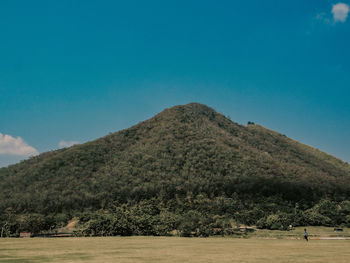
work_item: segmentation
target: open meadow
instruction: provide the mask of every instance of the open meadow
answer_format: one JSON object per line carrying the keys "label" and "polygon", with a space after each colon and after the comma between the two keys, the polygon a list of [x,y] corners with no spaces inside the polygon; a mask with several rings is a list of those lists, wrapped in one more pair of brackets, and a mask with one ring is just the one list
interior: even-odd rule
{"label": "open meadow", "polygon": [[282,239],[244,238],[191,238],[169,237],[86,237],[84,238],[36,238],[26,239],[8,238],[0,239],[0,262],[31,262],[35,263],[44,262],[131,262],[270,262],[344,262],[349,262],[350,256],[350,240],[324,240],[314,239],[307,242],[301,239]]}

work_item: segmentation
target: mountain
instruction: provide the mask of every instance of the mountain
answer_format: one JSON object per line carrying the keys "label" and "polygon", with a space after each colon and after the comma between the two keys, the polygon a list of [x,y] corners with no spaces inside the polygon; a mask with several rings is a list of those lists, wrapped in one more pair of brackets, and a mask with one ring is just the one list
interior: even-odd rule
{"label": "mountain", "polygon": [[[106,136],[90,142],[55,151],[44,153],[15,165],[0,169],[0,211],[3,216],[0,221],[7,222],[9,217],[17,218],[15,229],[20,229],[18,218],[28,215],[34,215],[45,218],[51,216],[57,224],[84,213],[98,211],[114,211],[123,207],[124,211],[148,203],[158,207],[155,215],[164,210],[179,215],[194,211],[211,218],[216,215],[231,220],[248,224],[259,224],[264,227],[269,216],[277,214],[277,221],[300,210],[303,214],[304,221],[298,224],[333,224],[346,223],[348,205],[347,201],[350,196],[350,165],[332,156],[256,124],[240,125],[202,104],[192,103],[167,109],[153,117],[132,127]],[[328,215],[329,210],[340,206],[336,215]],[[329,206],[325,210],[321,206]]]}

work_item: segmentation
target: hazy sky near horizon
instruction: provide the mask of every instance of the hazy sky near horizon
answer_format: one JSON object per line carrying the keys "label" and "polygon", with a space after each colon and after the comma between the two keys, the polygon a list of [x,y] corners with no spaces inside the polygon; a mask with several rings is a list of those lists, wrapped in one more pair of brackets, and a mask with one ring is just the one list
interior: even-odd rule
{"label": "hazy sky near horizon", "polygon": [[230,117],[233,121],[243,124],[252,121],[350,162],[350,20],[348,16],[350,1],[308,0],[276,1],[180,1],[81,1],[66,0],[54,1],[33,1],[1,0],[0,5],[0,167],[17,162],[31,155],[88,141],[136,124],[171,106],[193,102],[203,103]]}

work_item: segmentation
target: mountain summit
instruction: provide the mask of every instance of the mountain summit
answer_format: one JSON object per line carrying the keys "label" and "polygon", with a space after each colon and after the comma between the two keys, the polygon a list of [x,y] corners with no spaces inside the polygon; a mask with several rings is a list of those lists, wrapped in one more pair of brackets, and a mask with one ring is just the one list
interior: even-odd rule
{"label": "mountain summit", "polygon": [[[334,200],[340,202],[350,197],[350,165],[330,155],[286,137],[279,133],[251,123],[246,126],[237,124],[211,108],[196,102],[166,109],[152,118],[129,128],[86,143],[55,151],[45,153],[15,165],[0,169],[0,213],[10,210],[17,214],[35,213],[43,215],[52,215],[65,214],[71,217],[83,211],[107,210],[123,204],[135,204],[148,200],[155,200],[171,211],[191,209],[197,210],[207,202],[206,213],[212,213],[213,205],[209,203],[221,199],[224,212],[243,216],[242,212],[259,204],[262,212],[251,216],[249,220],[238,217],[234,219],[250,223],[256,223],[259,217],[274,212],[302,206],[302,210],[309,209],[322,200]],[[228,205],[232,211],[224,205],[227,200],[235,200],[236,207],[232,204]]]}

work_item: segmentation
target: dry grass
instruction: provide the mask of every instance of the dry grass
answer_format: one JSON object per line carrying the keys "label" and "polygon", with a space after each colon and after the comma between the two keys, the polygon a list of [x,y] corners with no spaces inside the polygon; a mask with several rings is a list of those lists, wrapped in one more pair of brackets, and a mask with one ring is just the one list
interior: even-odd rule
{"label": "dry grass", "polygon": [[108,262],[270,262],[338,262],[349,262],[350,254],[350,240],[312,240],[308,243],[302,240],[274,239],[259,239],[255,238],[247,239],[219,238],[189,238],[167,237],[97,237],[95,238],[72,238],[50,239],[46,238],[20,239],[0,239],[0,262]]}

